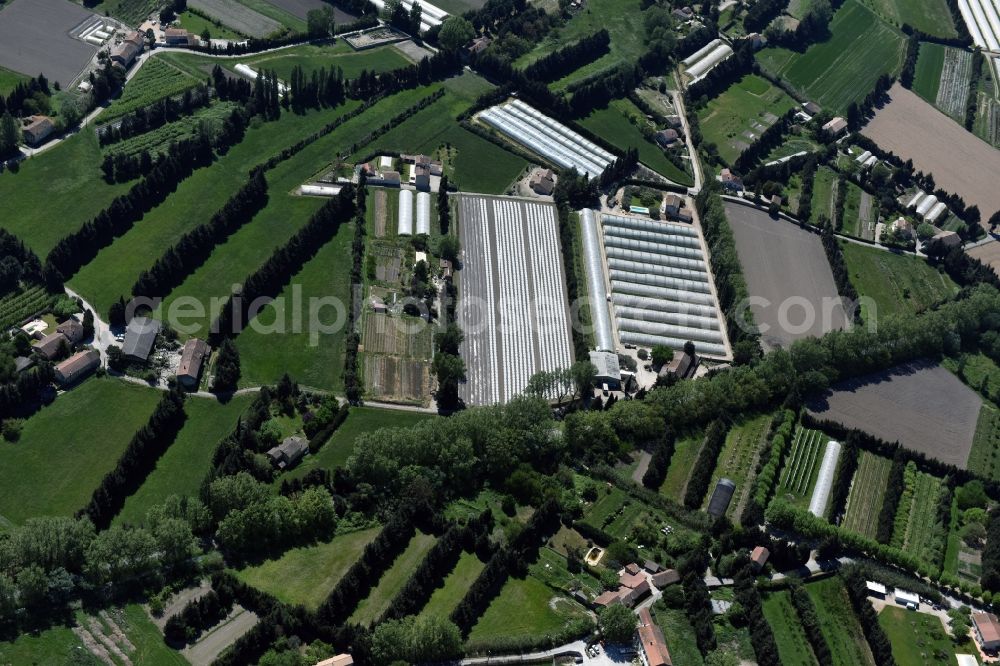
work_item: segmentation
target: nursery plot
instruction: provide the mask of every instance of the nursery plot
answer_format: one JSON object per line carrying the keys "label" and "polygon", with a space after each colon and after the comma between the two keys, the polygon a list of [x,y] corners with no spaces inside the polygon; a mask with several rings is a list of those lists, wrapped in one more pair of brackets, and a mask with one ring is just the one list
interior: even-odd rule
{"label": "nursery plot", "polygon": [[971,75],[973,62],[973,53],[955,48],[946,48],[943,66],[935,102],[936,106],[947,114],[955,118],[964,120],[969,92],[969,83]]}
{"label": "nursery plot", "polygon": [[367,353],[390,354],[421,359],[430,359],[432,354],[432,344],[433,332],[430,326],[418,318],[406,317],[395,317],[383,314],[370,314],[365,319],[362,342]]}
{"label": "nursery plot", "polygon": [[889,459],[878,456],[867,451],[863,451],[850,491],[842,527],[867,537],[874,538],[892,463]]}
{"label": "nursery plot", "polygon": [[364,359],[364,371],[366,391],[373,399],[396,402],[425,404],[430,393],[430,371],[428,362],[403,359],[392,356],[380,356],[366,355]]}
{"label": "nursery plot", "polygon": [[796,431],[791,449],[787,456],[777,493],[779,497],[791,497],[797,503],[808,504],[816,478],[827,440],[823,432],[799,427]]}

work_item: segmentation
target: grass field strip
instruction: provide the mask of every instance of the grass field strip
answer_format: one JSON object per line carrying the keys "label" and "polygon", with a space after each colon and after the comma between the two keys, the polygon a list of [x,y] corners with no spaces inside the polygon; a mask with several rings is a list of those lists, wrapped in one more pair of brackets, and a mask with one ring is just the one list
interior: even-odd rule
{"label": "grass field strip", "polygon": [[891,460],[877,456],[867,451],[862,451],[860,463],[854,477],[849,495],[843,523],[844,528],[869,537],[873,538],[884,498],[885,491],[892,464]]}

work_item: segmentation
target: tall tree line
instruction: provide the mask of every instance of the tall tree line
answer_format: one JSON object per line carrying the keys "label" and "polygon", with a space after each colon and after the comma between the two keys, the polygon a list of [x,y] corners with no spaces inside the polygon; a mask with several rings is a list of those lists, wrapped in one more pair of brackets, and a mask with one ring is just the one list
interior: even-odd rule
{"label": "tall tree line", "polygon": [[87,504],[79,513],[88,516],[98,529],[106,529],[124,505],[126,498],[140,487],[159,459],[175,439],[186,418],[183,407],[184,395],[181,391],[173,390],[164,394],[148,421],[133,437],[112,471],[107,473]]}
{"label": "tall tree line", "polygon": [[327,201],[291,239],[275,251],[261,267],[244,281],[239,294],[230,296],[213,324],[210,339],[214,346],[224,339],[238,335],[247,323],[251,304],[257,299],[275,297],[291,278],[323,245],[331,240],[343,223],[350,219],[355,210],[353,186],[345,186],[338,195]]}
{"label": "tall tree line", "polygon": [[163,297],[176,287],[209,257],[214,248],[251,219],[265,206],[268,200],[267,182],[262,171],[256,168],[248,180],[209,221],[186,233],[157,260],[150,269],[143,271],[132,288],[132,294],[137,297]]}

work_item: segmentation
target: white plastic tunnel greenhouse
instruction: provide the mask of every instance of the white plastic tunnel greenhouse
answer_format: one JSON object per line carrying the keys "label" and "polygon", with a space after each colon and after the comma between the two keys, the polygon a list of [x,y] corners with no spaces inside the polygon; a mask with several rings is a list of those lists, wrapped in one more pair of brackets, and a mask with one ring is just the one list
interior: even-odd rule
{"label": "white plastic tunnel greenhouse", "polygon": [[685,297],[684,292],[676,292],[677,299],[667,299],[663,298],[657,299],[622,293],[616,293],[612,295],[612,301],[617,309],[626,308],[637,308],[648,311],[685,314],[703,317],[716,317],[716,311],[714,307],[678,300]]}
{"label": "white plastic tunnel greenhouse", "polygon": [[403,189],[399,191],[398,214],[398,220],[397,235],[413,235],[413,191]]}
{"label": "white plastic tunnel greenhouse", "polygon": [[600,351],[614,351],[615,347],[602,262],[597,224],[594,212],[589,209],[584,209],[581,214],[582,240],[590,302],[591,318],[593,324],[596,348]]}
{"label": "white plastic tunnel greenhouse", "polygon": [[646,347],[661,345],[676,349],[682,349],[688,341],[694,342],[697,354],[723,358],[727,354],[725,346],[721,344],[693,340],[688,337],[673,337],[665,335],[653,335],[630,331],[621,331],[619,335],[620,339],[623,343]]}
{"label": "white plastic tunnel greenhouse", "polygon": [[430,194],[426,192],[418,192],[416,198],[417,207],[416,224],[416,234],[430,235],[430,221],[431,199]]}
{"label": "white plastic tunnel greenhouse", "polygon": [[809,512],[818,517],[822,517],[825,513],[841,449],[841,445],[837,442],[832,440],[827,443],[814,489],[810,499]]}

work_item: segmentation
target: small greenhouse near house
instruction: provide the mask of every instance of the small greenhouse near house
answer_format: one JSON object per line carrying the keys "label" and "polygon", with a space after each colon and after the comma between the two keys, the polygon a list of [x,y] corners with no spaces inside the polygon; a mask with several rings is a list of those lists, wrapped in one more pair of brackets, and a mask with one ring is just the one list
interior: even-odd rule
{"label": "small greenhouse near house", "polygon": [[681,61],[685,67],[689,66],[705,57],[717,47],[723,43],[721,39],[716,38],[700,49]]}
{"label": "small greenhouse near house", "polygon": [[931,223],[936,223],[939,218],[947,211],[947,205],[943,202],[938,202],[925,216],[925,220]]}
{"label": "small greenhouse near house", "polygon": [[921,200],[917,206],[916,209],[917,216],[925,217],[938,202],[938,198],[934,195],[929,195]]}
{"label": "small greenhouse near house", "polygon": [[413,191],[403,189],[399,191],[397,235],[413,235]]}
{"label": "small greenhouse near house", "polygon": [[430,219],[431,201],[430,194],[426,192],[419,192],[416,197],[417,204],[416,227],[416,234],[430,235]]}
{"label": "small greenhouse near house", "polygon": [[727,44],[723,43],[715,47],[710,53],[700,60],[693,64],[687,67],[687,73],[696,80],[701,78],[721,62],[733,54],[733,49]]}
{"label": "small greenhouse near house", "polygon": [[832,440],[827,443],[809,505],[809,512],[818,517],[823,517],[826,510],[841,449],[840,443]]}

